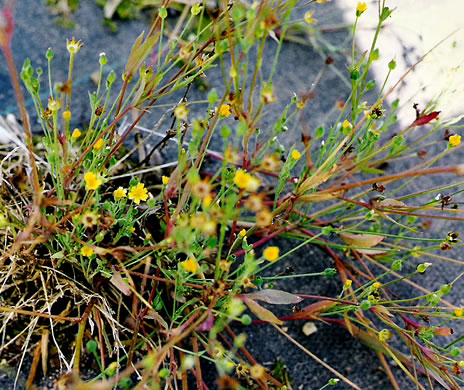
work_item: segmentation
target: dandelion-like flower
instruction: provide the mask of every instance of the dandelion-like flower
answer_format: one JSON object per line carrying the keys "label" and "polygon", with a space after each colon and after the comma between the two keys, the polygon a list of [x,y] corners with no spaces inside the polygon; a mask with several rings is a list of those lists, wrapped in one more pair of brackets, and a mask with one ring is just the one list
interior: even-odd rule
{"label": "dandelion-like flower", "polygon": [[449,137],[449,144],[453,147],[454,147],[458,146],[461,142],[461,136],[457,134],[455,134]]}
{"label": "dandelion-like flower", "polygon": [[127,195],[127,190],[121,186],[120,185],[113,193],[113,197],[114,195],[115,200],[118,200],[126,197]]}
{"label": "dandelion-like flower", "polygon": [[462,317],[464,313],[464,310],[462,308],[458,308],[454,310],[454,315],[457,317]]}
{"label": "dandelion-like flower", "polygon": [[291,154],[291,158],[294,160],[299,160],[301,158],[301,154],[298,150],[294,149],[296,150],[293,150]]}
{"label": "dandelion-like flower", "polygon": [[234,177],[234,182],[239,188],[243,189],[247,187],[248,186],[251,179],[251,175],[244,171],[245,170],[239,169],[241,170],[237,170]]}
{"label": "dandelion-like flower", "polygon": [[313,18],[314,10],[312,10],[305,13],[304,18],[305,22],[309,24],[313,24],[317,22],[317,19]]}
{"label": "dandelion-like flower", "polygon": [[84,180],[86,184],[87,190],[96,190],[102,184],[102,180],[98,178],[98,177],[95,173],[91,172],[87,172],[84,176]]}
{"label": "dandelion-like flower", "polygon": [[87,246],[83,246],[81,249],[81,252],[80,252],[82,256],[91,257],[93,255],[94,251],[91,247]]}
{"label": "dandelion-like flower", "polygon": [[131,187],[128,197],[129,199],[133,200],[135,204],[140,204],[140,201],[146,201],[148,198],[148,191],[145,187],[143,183],[139,183],[135,186]]}
{"label": "dandelion-like flower", "polygon": [[94,149],[97,150],[101,149],[103,145],[103,138],[98,139],[97,141],[93,146]]}
{"label": "dandelion-like flower", "polygon": [[182,262],[181,263],[182,267],[187,271],[194,274],[198,272],[199,266],[195,258],[194,257],[190,257],[189,259]]}
{"label": "dandelion-like flower", "polygon": [[65,111],[64,111],[62,115],[65,120],[70,120],[72,115],[71,111],[67,110]]}
{"label": "dandelion-like flower", "polygon": [[231,115],[231,109],[230,105],[226,104],[222,104],[219,109],[219,113],[221,116],[228,117]]}
{"label": "dandelion-like flower", "polygon": [[74,140],[78,139],[82,134],[80,130],[76,128],[73,132],[71,136]]}
{"label": "dandelion-like flower", "polygon": [[279,257],[279,248],[275,246],[270,246],[265,249],[263,255],[264,258],[269,261],[272,262],[278,259]]}
{"label": "dandelion-like flower", "polygon": [[363,13],[367,10],[367,6],[365,2],[358,2],[356,9],[356,16],[358,17],[362,15],[362,13]]}

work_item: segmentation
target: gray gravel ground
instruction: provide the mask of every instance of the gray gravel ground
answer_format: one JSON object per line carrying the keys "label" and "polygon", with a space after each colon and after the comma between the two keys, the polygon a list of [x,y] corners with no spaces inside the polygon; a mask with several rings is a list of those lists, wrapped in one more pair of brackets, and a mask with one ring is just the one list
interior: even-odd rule
{"label": "gray gravel ground", "polygon": [[[14,40],[15,57],[18,69],[26,58],[30,58],[34,66],[41,66],[46,69],[45,52],[50,45],[56,54],[53,67],[56,80],[64,80],[67,67],[65,40],[73,36],[83,41],[85,46],[78,56],[75,69],[76,87],[73,96],[73,116],[77,127],[88,119],[88,100],[86,91],[94,87],[88,76],[98,68],[98,53],[105,51],[112,67],[120,71],[129,52],[132,43],[141,30],[148,28],[149,16],[145,15],[139,20],[118,23],[119,29],[117,33],[111,33],[102,24],[102,10],[95,5],[94,1],[83,0],[79,9],[73,16],[78,28],[72,30],[56,27],[56,18],[50,15],[44,0],[18,0],[16,6],[16,32]],[[302,323],[288,323],[288,328],[291,335],[312,352],[340,371],[363,389],[390,389],[391,385],[383,371],[375,353],[338,327],[319,324],[317,333],[306,338],[301,331]],[[305,353],[292,345],[267,324],[244,329],[249,336],[250,350],[265,366],[278,358],[284,361],[294,379],[295,389],[320,389],[333,375],[308,357]],[[287,43],[283,48],[280,61],[281,66],[276,76],[275,87],[278,92],[281,106],[295,93],[307,92],[325,60],[310,47]],[[337,99],[344,99],[348,93],[348,87],[329,69],[316,89],[317,97],[307,105],[305,116],[310,130],[331,120],[333,104]],[[300,249],[284,264],[277,264],[271,273],[282,271],[290,263],[297,272],[319,272],[332,265],[328,256],[317,248]],[[318,279],[296,280],[281,286],[286,291],[331,296],[338,294],[339,281],[335,278],[320,284]],[[446,263],[440,263],[415,282],[432,289],[437,289],[460,271]],[[4,59],[0,57],[0,114],[16,111]],[[317,14],[321,24],[331,24],[343,22],[335,5],[328,5]],[[327,34],[323,37],[333,44],[341,44],[346,41],[348,32],[342,30]],[[12,376],[15,372],[5,371],[0,373],[0,389],[12,389]],[[402,389],[413,388],[400,371],[395,369]],[[343,53],[333,53],[337,69],[344,71]],[[459,230],[459,225],[437,224],[435,228],[445,232],[452,229]],[[208,82],[213,86],[220,85],[219,75],[212,72],[208,76]],[[278,241],[282,251],[292,248],[295,243]],[[454,293],[450,299],[457,305],[464,304],[463,298]],[[266,117],[270,124],[278,111],[272,108]],[[206,378],[208,384],[214,389],[214,370]],[[288,145],[300,137],[297,131],[285,141]],[[156,122],[157,117],[155,112],[146,122],[147,126]],[[199,90],[193,89],[191,96],[192,100],[202,96]],[[460,280],[453,291],[459,291],[464,285]],[[462,155],[455,156],[449,164],[458,162]],[[462,253],[452,253],[457,258],[464,260]],[[219,149],[219,142],[213,142],[212,149]],[[341,384],[332,388],[341,389],[348,388]],[[23,378],[17,388],[22,388]],[[447,178],[437,178],[443,182]]]}

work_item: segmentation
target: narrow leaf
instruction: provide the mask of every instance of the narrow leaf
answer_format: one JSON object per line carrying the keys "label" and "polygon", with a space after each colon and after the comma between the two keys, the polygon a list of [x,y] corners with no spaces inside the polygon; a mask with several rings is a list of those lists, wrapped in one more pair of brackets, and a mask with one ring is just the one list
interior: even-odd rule
{"label": "narrow leaf", "polygon": [[243,297],[261,301],[265,302],[269,304],[297,304],[304,300],[298,296],[284,291],[271,289],[267,289],[252,293],[244,294]]}
{"label": "narrow leaf", "polygon": [[272,312],[265,308],[261,306],[255,301],[254,300],[245,298],[244,301],[253,314],[255,314],[260,320],[279,325],[283,325],[283,321],[279,320]]}
{"label": "narrow leaf", "polygon": [[375,246],[381,242],[385,237],[376,235],[364,234],[353,234],[345,232],[338,234],[347,245],[363,248],[370,248]]}

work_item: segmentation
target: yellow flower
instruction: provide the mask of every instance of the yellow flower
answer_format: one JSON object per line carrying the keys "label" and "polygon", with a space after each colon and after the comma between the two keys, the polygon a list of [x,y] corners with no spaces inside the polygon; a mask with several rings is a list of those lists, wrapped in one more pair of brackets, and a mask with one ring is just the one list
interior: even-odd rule
{"label": "yellow flower", "polygon": [[96,190],[102,184],[102,180],[98,178],[96,174],[91,172],[87,172],[84,176],[85,183],[88,190]]}
{"label": "yellow flower", "polygon": [[231,113],[230,105],[226,104],[222,104],[219,109],[219,113],[221,116],[228,117],[232,114]]}
{"label": "yellow flower", "polygon": [[382,329],[379,333],[378,337],[381,342],[385,343],[390,340],[392,336],[391,331],[390,331],[387,329]]}
{"label": "yellow flower", "polygon": [[162,181],[163,185],[167,185],[169,182],[169,177],[163,175],[162,177]]}
{"label": "yellow flower", "polygon": [[208,196],[204,197],[202,202],[203,204],[203,206],[208,207],[210,206],[213,200],[213,199],[211,195],[206,195]]}
{"label": "yellow flower", "polygon": [[265,371],[264,367],[258,364],[254,364],[250,369],[250,375],[255,379],[260,379],[264,378]]}
{"label": "yellow flower", "polygon": [[72,111],[66,110],[68,111],[64,111],[62,115],[65,120],[70,120],[72,115],[71,112]]}
{"label": "yellow flower", "polygon": [[77,54],[83,45],[80,40],[78,41],[77,42],[73,36],[72,40],[67,40],[66,46],[69,53],[72,54]]}
{"label": "yellow flower", "polygon": [[344,285],[344,288],[345,290],[351,287],[352,285],[352,280],[348,279],[347,279]]}
{"label": "yellow flower", "polygon": [[317,19],[313,18],[314,10],[312,10],[305,13],[304,18],[305,22],[309,24],[313,24],[317,22]]}
{"label": "yellow flower", "polygon": [[187,271],[192,273],[194,274],[198,272],[199,266],[195,258],[194,257],[190,257],[188,260],[181,262],[182,267]]}
{"label": "yellow flower", "polygon": [[82,215],[82,224],[87,228],[94,226],[97,222],[97,216],[94,212],[90,211],[88,211]]}
{"label": "yellow flower", "polygon": [[139,183],[135,186],[131,187],[128,197],[128,198],[132,200],[137,204],[139,204],[141,200],[145,202],[148,198],[148,191],[145,187],[143,183]]}
{"label": "yellow flower", "polygon": [[248,186],[251,179],[251,175],[245,172],[244,170],[240,169],[241,170],[237,170],[234,177],[234,182],[239,188],[243,189],[247,187]]}
{"label": "yellow flower", "polygon": [[219,264],[219,267],[222,271],[227,272],[229,271],[231,264],[232,263],[226,260],[220,260],[218,266]]}
{"label": "yellow flower", "polygon": [[90,257],[92,256],[94,252],[92,248],[88,246],[83,246],[81,249],[81,255],[83,256]]}
{"label": "yellow flower", "polygon": [[49,110],[53,112],[58,111],[60,110],[61,106],[61,102],[58,100],[53,99],[50,97],[48,102],[48,106]]}
{"label": "yellow flower", "polygon": [[71,136],[74,140],[78,139],[82,134],[80,130],[76,128],[73,132]]}
{"label": "yellow flower", "polygon": [[267,88],[263,88],[261,95],[265,104],[269,104],[272,103],[276,101],[276,99],[274,95],[274,91],[272,87],[265,87]]}
{"label": "yellow flower", "polygon": [[102,148],[103,144],[103,138],[99,138],[101,139],[98,139],[96,143],[94,144],[93,148],[96,150],[98,150]]}
{"label": "yellow flower", "polygon": [[464,360],[462,360],[458,362],[459,367],[464,368]]}
{"label": "yellow flower", "polygon": [[345,120],[342,124],[342,129],[345,134],[351,131],[352,127],[352,124],[347,120]]}
{"label": "yellow flower", "polygon": [[382,286],[380,282],[375,282],[373,285],[373,287],[377,289],[381,287]]}
{"label": "yellow flower", "polygon": [[454,313],[456,317],[462,317],[464,313],[464,310],[462,308],[458,308],[454,310]]}
{"label": "yellow flower", "polygon": [[175,117],[180,120],[186,120],[189,113],[189,109],[188,108],[187,109],[185,104],[180,104],[175,108],[174,113]]}
{"label": "yellow flower", "polygon": [[243,229],[239,232],[239,236],[244,237],[245,237],[247,233],[245,229]]}
{"label": "yellow flower", "polygon": [[279,257],[279,248],[275,246],[270,246],[265,249],[263,255],[264,258],[269,261],[272,262],[278,259]]}
{"label": "yellow flower", "polygon": [[120,186],[113,192],[114,198],[117,200],[124,198],[127,196],[127,190],[124,188]]}
{"label": "yellow flower", "polygon": [[265,227],[271,225],[273,217],[272,212],[271,212],[266,208],[258,213],[256,216],[256,225],[259,227]]}
{"label": "yellow flower", "polygon": [[299,160],[301,157],[301,155],[299,151],[295,149],[296,150],[293,150],[291,154],[291,158],[294,160]]}
{"label": "yellow flower", "polygon": [[362,15],[362,13],[363,13],[367,10],[367,6],[365,2],[358,2],[356,9],[356,16],[358,17]]}
{"label": "yellow flower", "polygon": [[457,134],[455,134],[449,137],[449,142],[452,147],[458,146],[461,142],[461,136]]}

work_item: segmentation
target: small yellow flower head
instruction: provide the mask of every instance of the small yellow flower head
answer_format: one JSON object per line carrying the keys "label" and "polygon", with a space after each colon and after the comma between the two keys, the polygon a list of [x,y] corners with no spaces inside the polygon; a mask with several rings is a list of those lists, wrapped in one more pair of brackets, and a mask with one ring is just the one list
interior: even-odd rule
{"label": "small yellow flower head", "polygon": [[87,172],[84,176],[84,180],[86,184],[87,190],[96,190],[102,184],[102,180],[98,178],[96,174],[91,172]]}
{"label": "small yellow flower head", "polygon": [[457,134],[455,134],[449,137],[449,144],[453,147],[454,147],[458,146],[461,142],[461,136]]}
{"label": "small yellow flower head", "polygon": [[134,233],[136,229],[134,228],[136,227],[132,227],[131,229],[131,233]]}
{"label": "small yellow flower head", "polygon": [[71,112],[72,111],[66,110],[68,111],[64,111],[62,115],[65,120],[70,120],[72,115]]}
{"label": "small yellow flower head", "polygon": [[234,177],[234,182],[239,188],[244,189],[248,186],[251,179],[251,175],[245,172],[244,170],[240,169],[241,170],[237,170]]}
{"label": "small yellow flower head", "polygon": [[82,256],[91,257],[93,255],[94,251],[91,247],[87,246],[83,246],[81,249],[81,254]]}
{"label": "small yellow flower head", "polygon": [[181,263],[182,267],[187,271],[191,273],[196,274],[199,268],[199,266],[195,258],[194,257],[190,257],[189,259],[182,262]]}
{"label": "small yellow flower head", "polygon": [[344,285],[344,290],[345,290],[349,289],[352,285],[352,280],[348,279],[347,279]]}
{"label": "small yellow flower head", "polygon": [[299,102],[298,100],[297,107],[300,110],[304,108],[306,104],[306,100],[300,100]]}
{"label": "small yellow flower head", "polygon": [[309,10],[311,11],[306,12],[304,16],[304,18],[305,22],[309,24],[313,24],[317,22],[317,19],[313,18],[314,10]]}
{"label": "small yellow flower head", "polygon": [[131,187],[128,197],[129,199],[133,200],[136,204],[140,204],[140,201],[146,201],[148,198],[148,191],[145,187],[143,183],[139,183],[135,186]]}
{"label": "small yellow flower head", "polygon": [[347,120],[345,120],[342,124],[342,129],[345,134],[350,133],[352,128],[352,124]]}
{"label": "small yellow flower head", "polygon": [[457,317],[462,317],[464,313],[464,310],[462,308],[458,308],[454,310],[454,315]]}
{"label": "small yellow flower head", "polygon": [[464,360],[462,360],[458,362],[459,367],[464,368]]}
{"label": "small yellow flower head", "polygon": [[373,285],[373,287],[377,289],[381,287],[382,286],[380,282],[375,282]]}
{"label": "small yellow flower head", "polygon": [[179,120],[186,120],[190,110],[187,108],[185,104],[180,104],[175,108],[174,113],[175,117]]}
{"label": "small yellow flower head", "polygon": [[167,185],[169,182],[169,177],[163,175],[162,177],[162,181],[163,185]]}
{"label": "small yellow flower head", "polygon": [[392,336],[391,331],[387,329],[384,329],[380,331],[378,336],[380,341],[385,343],[389,341],[390,340]]}
{"label": "small yellow flower head", "polygon": [[231,114],[231,106],[228,104],[224,104],[220,106],[219,110],[219,114],[224,117],[229,117]]}
{"label": "small yellow flower head", "polygon": [[265,227],[271,225],[273,217],[272,212],[271,212],[267,209],[265,209],[261,211],[256,215],[256,225],[259,227]]}
{"label": "small yellow flower head", "polygon": [[239,232],[239,236],[241,237],[245,237],[247,233],[245,229],[243,229]]}
{"label": "small yellow flower head", "polygon": [[219,267],[222,271],[227,272],[229,271],[231,264],[232,263],[226,260],[220,260],[218,266],[219,264]]}
{"label": "small yellow flower head", "polygon": [[367,10],[367,6],[365,2],[358,2],[356,9],[356,16],[358,17],[362,15],[362,13],[363,13]]}
{"label": "small yellow flower head", "polygon": [[74,140],[78,139],[82,134],[80,130],[76,128],[73,132],[71,136]]}
{"label": "small yellow flower head", "polygon": [[98,150],[102,148],[103,144],[103,138],[99,138],[101,139],[98,139],[96,143],[93,145],[93,149]]}
{"label": "small yellow flower head", "polygon": [[294,160],[299,160],[301,157],[301,155],[299,151],[295,149],[296,150],[293,150],[291,154],[291,158]]}
{"label": "small yellow flower head", "polygon": [[80,40],[78,41],[76,41],[74,37],[70,40],[67,40],[66,48],[70,54],[77,54],[83,45]]}
{"label": "small yellow flower head", "polygon": [[94,212],[88,211],[82,215],[82,224],[87,228],[94,226],[97,222],[97,216]]}
{"label": "small yellow flower head", "polygon": [[59,100],[55,99],[49,98],[48,105],[49,110],[53,112],[59,111],[61,107],[61,103]]}
{"label": "small yellow flower head", "polygon": [[203,206],[208,207],[212,204],[213,199],[211,195],[207,195],[207,196],[203,198],[202,202]]}
{"label": "small yellow flower head", "polygon": [[192,194],[197,197],[203,199],[208,196],[210,196],[211,188],[211,186],[208,179],[203,179],[192,184]]}
{"label": "small yellow flower head", "polygon": [[236,373],[238,377],[243,377],[247,376],[249,370],[246,366],[242,364],[238,364],[236,367]]}
{"label": "small yellow flower head", "polygon": [[119,200],[126,197],[127,195],[127,190],[121,186],[120,186],[113,192],[114,198],[115,200]]}
{"label": "small yellow flower head", "polygon": [[264,378],[265,371],[264,367],[258,364],[254,364],[250,369],[250,374],[252,378],[256,379],[260,379]]}
{"label": "small yellow flower head", "polygon": [[274,89],[271,87],[265,87],[267,88],[263,88],[261,95],[263,100],[265,104],[269,104],[275,102],[276,100],[275,96],[274,95]]}
{"label": "small yellow flower head", "polygon": [[268,247],[264,250],[263,257],[267,260],[271,262],[273,262],[279,258],[279,248],[275,246],[272,246]]}

